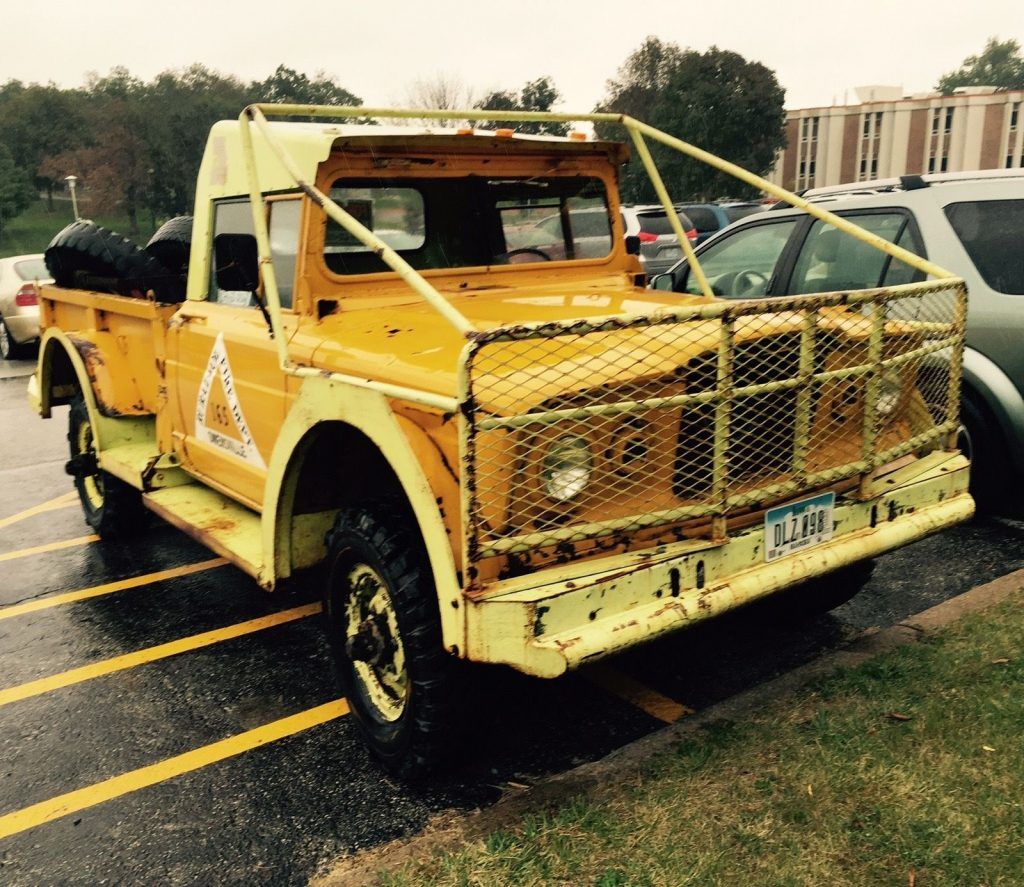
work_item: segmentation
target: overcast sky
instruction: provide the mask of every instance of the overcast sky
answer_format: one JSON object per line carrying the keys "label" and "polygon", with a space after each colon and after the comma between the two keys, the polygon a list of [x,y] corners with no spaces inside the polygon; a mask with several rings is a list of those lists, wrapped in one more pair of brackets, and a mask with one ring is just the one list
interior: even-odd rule
{"label": "overcast sky", "polygon": [[146,81],[161,71],[198,62],[246,80],[266,77],[279,63],[311,74],[321,69],[371,105],[401,105],[410,82],[442,73],[460,78],[481,93],[494,88],[516,88],[540,75],[550,75],[564,98],[560,111],[589,111],[604,93],[605,82],[648,34],[702,51],[715,44],[775,69],[790,108],[855,101],[853,87],[869,84],[901,85],[907,93],[929,90],[941,74],[958,66],[965,56],[980,51],[989,36],[1024,40],[1024,5],[1018,0],[970,0],[946,7],[934,0],[862,0],[858,2],[779,2],[775,0],[617,0],[516,0],[499,3],[462,3],[451,0],[393,0],[387,2],[332,0],[162,0],[103,0],[97,3],[0,0],[0,83],[12,78],[77,87],[91,70],[102,74],[119,64]]}

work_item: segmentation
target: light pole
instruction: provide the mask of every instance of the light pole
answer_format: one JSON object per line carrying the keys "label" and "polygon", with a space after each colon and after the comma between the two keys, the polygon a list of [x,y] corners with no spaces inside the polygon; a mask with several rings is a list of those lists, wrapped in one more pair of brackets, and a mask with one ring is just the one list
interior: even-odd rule
{"label": "light pole", "polygon": [[71,197],[74,217],[76,221],[80,220],[78,208],[76,192],[77,176],[73,175],[69,175],[65,177],[65,181],[67,182]]}

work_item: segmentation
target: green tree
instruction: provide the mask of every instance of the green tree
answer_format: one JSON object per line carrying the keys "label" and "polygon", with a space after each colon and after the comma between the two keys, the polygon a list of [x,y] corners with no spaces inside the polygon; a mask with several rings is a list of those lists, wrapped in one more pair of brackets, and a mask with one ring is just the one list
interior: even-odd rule
{"label": "green tree", "polygon": [[313,78],[280,64],[273,73],[263,81],[253,82],[249,88],[254,101],[272,103],[317,104],[352,106],[362,105],[362,100],[335,82],[322,72],[318,72]]}
{"label": "green tree", "polygon": [[993,37],[988,40],[981,54],[968,56],[957,70],[942,75],[937,86],[939,91],[947,95],[952,94],[956,88],[964,86],[994,86],[1002,90],[1024,89],[1024,59],[1021,55],[1021,46],[1016,39],[1001,41]]}
{"label": "green tree", "polygon": [[[737,53],[712,47],[703,54],[649,37],[623,64],[616,79],[608,82],[608,94],[599,109],[631,115],[687,142],[764,176],[772,169],[777,151],[785,145],[784,92],[772,71],[760,63],[748,61]],[[673,199],[711,199],[752,194],[752,190],[730,176],[655,143],[650,143],[651,152]],[[641,164],[635,159],[623,176],[622,189],[627,201],[650,202],[657,199]],[[621,138],[621,130],[603,125],[597,129],[601,137]]]}
{"label": "green tree", "polygon": [[16,216],[30,205],[36,194],[31,178],[27,171],[16,164],[10,151],[5,144],[0,143],[0,239],[2,239],[8,221]]}
{"label": "green tree", "polygon": [[[562,99],[550,76],[543,76],[525,84],[518,94],[513,90],[492,91],[473,106],[481,110],[549,112]],[[568,124],[552,122],[486,121],[485,125],[490,128],[513,128],[522,133],[563,136],[568,130]]]}

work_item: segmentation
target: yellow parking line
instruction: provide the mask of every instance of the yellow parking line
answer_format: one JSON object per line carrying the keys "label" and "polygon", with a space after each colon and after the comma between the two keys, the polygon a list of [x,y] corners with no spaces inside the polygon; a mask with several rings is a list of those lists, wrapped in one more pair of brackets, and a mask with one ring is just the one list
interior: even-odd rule
{"label": "yellow parking line", "polygon": [[169,642],[111,658],[5,689],[0,689],[0,707],[8,704],[96,678],[270,628],[310,616],[321,611],[321,603],[313,603]]}
{"label": "yellow parking line", "polygon": [[13,551],[0,554],[0,562],[11,560],[31,555],[49,552],[72,547],[88,544],[99,540],[99,536],[93,534],[76,538],[43,544],[38,546]]}
{"label": "yellow parking line", "polygon": [[29,508],[10,516],[0,519],[0,529],[4,528],[25,519],[53,510],[70,506],[78,502],[77,492],[72,491],[53,499]]}
{"label": "yellow parking line", "polygon": [[592,665],[580,672],[593,683],[613,694],[629,702],[653,717],[667,723],[674,723],[684,716],[693,714],[694,710],[644,685],[618,670],[605,665]]}
{"label": "yellow parking line", "polygon": [[341,717],[348,714],[349,708],[345,699],[339,699],[145,767],[117,776],[5,815],[0,816],[0,839],[4,838],[104,802],[165,781]]}
{"label": "yellow parking line", "polygon": [[193,574],[225,565],[229,562],[224,558],[215,558],[197,563],[145,574],[127,579],[103,584],[66,593],[44,597],[5,607],[0,609],[0,620],[12,618],[23,614],[135,588],[149,584]]}

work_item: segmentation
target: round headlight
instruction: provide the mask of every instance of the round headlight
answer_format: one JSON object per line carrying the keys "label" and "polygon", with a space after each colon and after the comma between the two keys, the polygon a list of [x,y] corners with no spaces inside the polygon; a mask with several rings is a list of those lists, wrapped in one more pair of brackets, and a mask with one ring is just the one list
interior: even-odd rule
{"label": "round headlight", "polygon": [[902,390],[902,380],[898,371],[890,371],[883,376],[879,389],[876,404],[877,414],[882,417],[888,417],[895,411],[900,401]]}
{"label": "round headlight", "polygon": [[552,443],[545,454],[542,464],[541,477],[544,490],[548,496],[559,502],[566,502],[578,496],[589,483],[592,472],[592,455],[587,441],[581,437],[573,435],[565,435]]}

